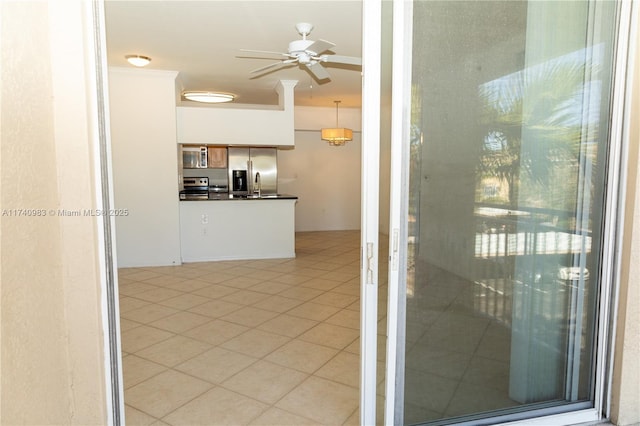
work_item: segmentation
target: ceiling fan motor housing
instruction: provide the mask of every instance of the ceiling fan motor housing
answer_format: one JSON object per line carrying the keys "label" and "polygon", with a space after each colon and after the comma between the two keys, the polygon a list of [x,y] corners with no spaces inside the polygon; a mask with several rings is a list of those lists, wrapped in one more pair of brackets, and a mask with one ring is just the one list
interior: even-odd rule
{"label": "ceiling fan motor housing", "polygon": [[[288,49],[290,54],[295,55],[299,53],[304,53],[307,49],[310,46],[315,42],[311,40],[296,40],[289,43],[289,47]],[[309,52],[307,53],[311,53],[314,55],[318,54],[316,53],[318,52]]]}

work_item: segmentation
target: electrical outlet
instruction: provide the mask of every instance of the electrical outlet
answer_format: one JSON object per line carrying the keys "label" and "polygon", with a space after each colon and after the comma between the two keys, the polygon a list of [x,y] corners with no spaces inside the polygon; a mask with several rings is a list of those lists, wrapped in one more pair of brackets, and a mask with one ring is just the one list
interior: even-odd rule
{"label": "electrical outlet", "polygon": [[206,214],[202,214],[201,219],[202,224],[208,224],[208,215]]}

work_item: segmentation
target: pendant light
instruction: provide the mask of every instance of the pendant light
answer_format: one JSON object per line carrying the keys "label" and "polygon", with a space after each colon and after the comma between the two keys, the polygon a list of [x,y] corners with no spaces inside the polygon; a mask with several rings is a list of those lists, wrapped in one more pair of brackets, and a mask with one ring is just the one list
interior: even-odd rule
{"label": "pendant light", "polygon": [[340,128],[338,125],[338,106],[341,101],[338,100],[334,101],[336,105],[336,128],[325,128],[321,129],[321,138],[326,141],[332,146],[343,146],[347,142],[352,140],[352,130],[347,128]]}

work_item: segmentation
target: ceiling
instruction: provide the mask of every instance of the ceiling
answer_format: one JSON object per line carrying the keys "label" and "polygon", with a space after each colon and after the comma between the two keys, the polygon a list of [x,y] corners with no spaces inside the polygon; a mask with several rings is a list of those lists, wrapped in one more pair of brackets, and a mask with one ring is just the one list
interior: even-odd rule
{"label": "ceiling", "polygon": [[108,65],[132,68],[125,60],[125,55],[136,54],[152,57],[152,61],[145,69],[179,71],[178,81],[183,90],[203,90],[229,92],[237,95],[236,103],[249,104],[277,105],[278,97],[274,90],[279,79],[299,80],[295,90],[295,105],[333,107],[335,99],[341,101],[341,107],[361,107],[361,73],[359,67],[330,64],[324,65],[332,78],[320,84],[305,70],[296,66],[278,69],[255,77],[250,71],[278,61],[274,59],[238,58],[241,56],[267,56],[243,52],[239,49],[249,49],[286,52],[290,41],[301,39],[295,28],[295,23],[306,22],[313,24],[314,28],[308,38],[312,40],[324,39],[337,45],[329,52],[340,55],[361,57],[361,2],[355,0],[321,1],[266,1],[262,0],[246,1],[127,1],[107,0],[105,4]]}

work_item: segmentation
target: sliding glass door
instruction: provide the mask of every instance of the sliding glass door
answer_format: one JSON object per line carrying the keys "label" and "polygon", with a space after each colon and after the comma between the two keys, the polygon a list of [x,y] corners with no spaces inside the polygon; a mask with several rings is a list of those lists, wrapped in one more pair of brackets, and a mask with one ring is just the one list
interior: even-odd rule
{"label": "sliding glass door", "polygon": [[390,288],[386,422],[398,424],[494,423],[591,408],[596,404],[598,349],[605,291],[601,272],[608,259],[602,245],[610,172],[610,122],[616,34],[619,3],[607,1],[431,1],[397,2],[394,11],[394,78]]}

